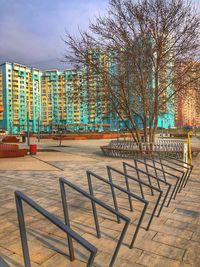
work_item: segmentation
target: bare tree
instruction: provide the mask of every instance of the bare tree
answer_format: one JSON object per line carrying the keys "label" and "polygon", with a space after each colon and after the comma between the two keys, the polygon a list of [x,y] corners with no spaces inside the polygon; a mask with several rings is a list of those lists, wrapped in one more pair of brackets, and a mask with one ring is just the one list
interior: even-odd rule
{"label": "bare tree", "polygon": [[97,17],[95,22],[90,24],[88,31],[80,31],[80,36],[76,39],[67,32],[65,42],[68,48],[66,56],[66,60],[78,68],[83,67],[87,70],[88,76],[95,74],[99,75],[101,84],[108,100],[121,120],[123,120],[127,128],[136,142],[140,142],[141,138],[140,129],[143,129],[145,142],[154,142],[157,128],[159,115],[170,112],[173,113],[173,100],[176,93],[187,87],[188,77],[190,81],[199,79],[192,73],[198,64],[199,57],[200,35],[200,17],[190,1],[178,0],[138,0],[134,2],[131,0],[110,0],[108,11],[106,15]]}

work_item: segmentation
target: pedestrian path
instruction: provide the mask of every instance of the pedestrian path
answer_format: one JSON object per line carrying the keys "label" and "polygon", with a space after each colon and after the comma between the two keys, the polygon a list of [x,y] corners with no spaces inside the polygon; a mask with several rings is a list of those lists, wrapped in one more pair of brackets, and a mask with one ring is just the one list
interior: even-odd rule
{"label": "pedestrian path", "polygon": [[[0,194],[0,266],[4,264],[13,267],[24,267],[18,228],[14,198],[14,190],[21,190],[36,201],[42,206],[63,220],[63,214],[59,189],[58,178],[63,177],[87,190],[86,171],[89,169],[106,178],[106,164],[119,169],[123,160],[103,157],[97,154],[94,155],[88,151],[96,151],[93,143],[91,150],[88,143],[88,149],[85,154],[82,146],[80,150],[70,148],[70,153],[64,152],[41,152],[37,156],[40,160],[33,158],[16,159],[0,162],[0,179],[1,183]],[[131,227],[127,234],[114,266],[123,267],[140,267],[144,266],[151,267],[200,267],[200,178],[199,174],[200,156],[194,160],[194,169],[187,185],[177,197],[168,207],[164,207],[159,218],[154,218],[149,230],[141,229],[139,233],[133,249],[129,249],[128,245],[132,237]],[[33,267],[41,266],[46,267],[79,267],[86,266],[86,261],[88,256],[87,251],[75,243],[75,252],[76,258],[75,262],[70,262],[65,234],[49,223],[42,217],[25,205],[26,221],[28,229],[28,237],[30,248],[30,254]],[[116,219],[99,208],[100,224],[102,232],[102,239],[95,238],[95,230],[93,218],[91,214],[91,203],[85,200],[76,193],[69,190],[70,200],[70,215],[72,228],[98,248],[98,252],[93,266],[100,267],[108,266],[109,261],[121,229],[122,225],[116,223]],[[109,188],[105,189],[101,184],[95,187],[98,198],[110,201],[108,193]],[[121,197],[123,211],[128,213],[125,199]],[[133,213],[132,220],[138,220]],[[20,165],[18,172],[16,165]],[[27,164],[27,169],[23,167]],[[98,151],[98,142],[96,146]]]}

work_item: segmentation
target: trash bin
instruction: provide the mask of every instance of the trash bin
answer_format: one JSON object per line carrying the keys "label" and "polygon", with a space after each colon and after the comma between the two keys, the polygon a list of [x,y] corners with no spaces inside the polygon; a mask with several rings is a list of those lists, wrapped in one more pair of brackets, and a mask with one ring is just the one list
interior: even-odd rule
{"label": "trash bin", "polygon": [[30,155],[36,155],[37,151],[37,145],[35,144],[31,144],[30,147]]}
{"label": "trash bin", "polygon": [[22,142],[25,143],[26,141],[26,136],[24,134],[22,137]]}

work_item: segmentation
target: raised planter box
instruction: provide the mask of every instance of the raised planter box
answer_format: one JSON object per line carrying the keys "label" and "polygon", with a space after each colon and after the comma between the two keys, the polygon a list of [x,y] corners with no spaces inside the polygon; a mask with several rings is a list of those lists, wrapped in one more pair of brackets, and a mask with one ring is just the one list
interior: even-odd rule
{"label": "raised planter box", "polygon": [[5,136],[2,140],[3,143],[19,143],[19,139],[15,136]]}
{"label": "raised planter box", "polygon": [[[130,134],[126,134],[110,133],[111,134],[107,133],[82,133],[80,134],[63,135],[61,138],[61,140],[78,140],[95,139],[115,139],[119,137],[123,137],[123,138],[132,136]],[[58,136],[52,136],[50,137],[54,140],[60,140],[60,137]],[[45,136],[44,138],[46,138]],[[49,138],[48,136],[47,138]]]}
{"label": "raised planter box", "polygon": [[26,155],[27,155],[28,151],[28,149],[19,149],[19,146],[18,145],[4,144],[0,144],[0,158],[5,158],[18,157],[22,157]]}
{"label": "raised planter box", "polygon": [[[170,137],[179,138],[188,138],[188,133],[170,133]],[[190,137],[193,137],[192,133],[191,135],[190,133]]]}
{"label": "raised planter box", "polygon": [[[62,140],[85,140],[88,139],[84,136],[63,136],[61,139]],[[60,140],[60,138],[60,137],[55,136],[54,135],[53,140]]]}

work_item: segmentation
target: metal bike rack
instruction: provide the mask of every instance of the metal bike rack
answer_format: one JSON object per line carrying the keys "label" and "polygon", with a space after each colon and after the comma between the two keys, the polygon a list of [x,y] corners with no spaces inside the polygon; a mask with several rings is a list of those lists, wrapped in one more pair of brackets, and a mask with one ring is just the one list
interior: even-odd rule
{"label": "metal bike rack", "polygon": [[[109,179],[112,183],[112,172],[118,173],[119,174],[123,176],[124,176],[126,184],[127,189],[128,193],[129,191],[130,193],[129,180],[132,180],[136,182],[140,185],[142,186],[143,185],[156,191],[159,193],[158,197],[156,201],[156,203],[154,207],[151,215],[147,225],[146,228],[146,230],[148,230],[150,226],[156,211],[159,203],[162,196],[163,191],[155,187],[148,184],[141,180],[139,180],[136,178],[114,168],[109,166],[107,166],[107,170]],[[131,199],[132,196],[129,193],[128,198],[129,202],[131,211],[133,211],[133,209]],[[146,200],[145,199],[144,194],[142,194],[142,199]],[[114,188],[113,189],[114,191]]]}
{"label": "metal bike rack", "polygon": [[[158,158],[162,161],[165,161],[169,163],[170,164],[177,165],[175,166],[179,167],[183,169],[186,169],[185,176],[185,177],[181,186],[181,189],[185,187],[188,181],[190,176],[193,169],[193,165],[179,159],[175,159],[172,157],[160,157]],[[179,192],[181,191],[179,188]]]}
{"label": "metal bike rack", "polygon": [[3,267],[10,267],[4,260],[0,255],[0,266]]}
{"label": "metal bike rack", "polygon": [[[92,178],[96,178],[96,179],[101,181],[109,185],[111,189],[112,196],[115,209],[115,210],[119,211],[119,209],[115,192],[115,188],[127,195],[129,196],[127,197],[131,197],[143,203],[144,205],[144,206],[137,224],[136,229],[133,235],[132,242],[131,240],[130,248],[133,248],[133,246],[140,228],[146,211],[147,207],[149,203],[148,201],[126,190],[120,186],[117,185],[112,182],[107,180],[100,176],[90,171],[85,172],[87,173],[88,182],[90,193],[91,191],[93,195],[93,189]],[[132,206],[130,208],[131,211],[133,211]],[[118,220],[119,223],[119,218],[117,218]]]}
{"label": "metal bike rack", "polygon": [[[61,193],[62,202],[64,214],[64,217],[66,225],[70,226],[69,212],[68,210],[67,197],[65,189],[65,185],[66,185],[71,188],[78,192],[91,201],[95,225],[96,228],[97,238],[101,237],[100,229],[97,212],[95,203],[96,204],[97,204],[108,211],[122,219],[125,223],[123,228],[119,239],[113,255],[109,264],[109,267],[113,266],[122,243],[130,223],[130,219],[126,216],[116,210],[95,197],[94,198],[93,191],[89,193],[65,179],[64,178],[60,178],[59,180]],[[67,238],[71,239],[71,235]]]}
{"label": "metal bike rack", "polygon": [[[140,169],[135,166],[125,162],[123,162],[123,165],[124,173],[128,174],[127,170],[127,166],[128,167],[134,170],[135,170],[139,180],[140,178],[141,180],[140,173],[145,174],[148,178],[148,180],[150,184],[152,190],[153,187],[151,183],[151,179],[153,179],[160,182],[162,184],[166,185],[168,187],[165,194],[159,210],[156,216],[159,217],[159,216],[166,201],[168,196],[171,189],[171,184],[156,177],[149,173],[144,171],[145,170]],[[156,191],[160,191],[161,190],[156,188]],[[151,190],[153,196],[154,195],[152,191]],[[162,192],[164,192],[163,190],[162,188]],[[140,179],[139,181],[141,181]],[[131,176],[132,178],[132,175]]]}
{"label": "metal bike rack", "polygon": [[[176,168],[168,164],[162,162],[162,161],[159,157],[159,160],[157,160],[153,157],[149,158],[151,157],[144,157],[144,161],[146,162],[148,160],[152,162],[153,164],[153,168],[154,168],[156,173],[158,172],[155,170],[159,168],[156,168],[156,164],[159,164],[162,170],[163,175],[164,179],[166,179],[166,175],[164,175],[168,172],[165,170],[165,166],[166,167],[172,170],[173,171],[179,172],[182,175],[180,176],[178,177],[180,178],[178,183],[176,187],[176,189],[174,193],[174,197],[172,198],[176,199],[175,198],[177,194],[177,193],[181,191],[183,182],[185,181],[185,177],[186,173],[184,171],[177,168],[177,164],[176,167]],[[173,173],[169,174],[172,175],[172,174]],[[174,174],[173,175],[174,177]]]}
{"label": "metal bike rack", "polygon": [[[182,177],[177,176],[172,173],[169,172],[161,168],[159,168],[154,165],[152,167],[152,165],[147,163],[147,159],[146,161],[144,157],[144,161],[143,161],[139,159],[134,159],[135,166],[138,167],[138,163],[143,164],[145,168],[147,173],[149,173],[149,168],[155,169],[154,170],[154,172],[156,176],[156,178],[160,178],[158,176],[158,171],[159,171],[165,174],[169,175],[174,178],[178,180],[176,181],[175,185],[170,184],[172,185],[170,186],[173,186],[173,189],[168,201],[167,206],[168,207],[173,197],[174,200],[175,198],[177,193],[177,189],[179,184]],[[166,177],[166,175],[164,180],[165,182]],[[160,189],[160,184],[159,187]],[[159,180],[158,181],[159,183]]]}
{"label": "metal bike rack", "polygon": [[23,207],[23,201],[35,210],[60,229],[67,234],[70,259],[72,262],[75,258],[74,253],[73,243],[72,245],[72,239],[76,240],[77,242],[90,252],[90,256],[87,263],[87,267],[91,267],[93,263],[95,255],[96,255],[97,251],[96,247],[94,246],[74,231],[68,226],[70,225],[66,225],[55,216],[43,208],[30,198],[26,196],[26,195],[19,191],[16,191],[15,194],[17,213],[19,225],[20,234],[22,247],[25,266],[26,267],[31,267],[31,264],[28,245],[26,228]]}
{"label": "metal bike rack", "polygon": [[[162,169],[163,170],[158,169],[161,171],[162,171],[164,180],[163,180],[160,178],[159,177],[157,171],[155,171],[155,175],[157,176],[152,175],[149,171],[148,166],[146,163],[146,161],[142,161],[140,160],[134,159],[135,168],[137,169],[137,173],[139,177],[139,173],[142,173],[148,176],[150,181],[152,180],[149,178],[152,178],[156,180],[158,188],[160,189],[161,188],[160,185],[161,183],[169,186],[168,190],[167,191],[167,196],[172,186],[172,184],[166,181],[165,171]],[[172,191],[171,195],[169,197],[168,203],[165,205],[168,207],[170,203],[174,192]],[[143,170],[139,168],[138,167],[138,162],[144,165],[145,169],[146,170]],[[153,168],[150,164],[149,166]]]}

